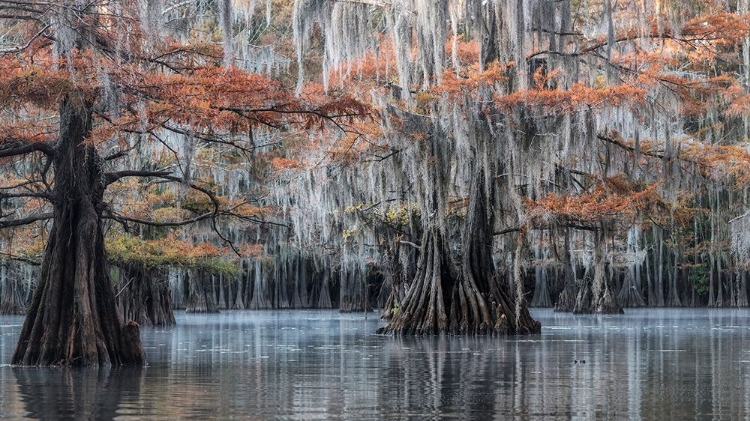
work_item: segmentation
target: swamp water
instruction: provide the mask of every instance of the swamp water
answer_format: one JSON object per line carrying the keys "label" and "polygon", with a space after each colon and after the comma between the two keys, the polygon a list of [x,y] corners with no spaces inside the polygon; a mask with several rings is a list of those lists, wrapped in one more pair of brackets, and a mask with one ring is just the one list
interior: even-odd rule
{"label": "swamp water", "polygon": [[148,360],[148,367],[107,369],[17,368],[8,365],[24,318],[0,315],[0,419],[232,420],[357,419],[610,419],[738,419],[750,416],[750,310],[628,310],[624,316],[586,316],[553,313],[550,309],[531,311],[544,325],[540,335],[510,338],[420,337],[399,338],[372,334],[383,324],[375,314],[341,314],[335,311],[241,311],[209,315],[177,314],[177,327],[141,329]]}

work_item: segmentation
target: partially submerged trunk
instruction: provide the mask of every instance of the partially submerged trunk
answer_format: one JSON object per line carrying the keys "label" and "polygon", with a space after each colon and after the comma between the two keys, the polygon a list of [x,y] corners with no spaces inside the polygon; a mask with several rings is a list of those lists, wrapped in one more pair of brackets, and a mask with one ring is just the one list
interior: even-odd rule
{"label": "partially submerged trunk", "polygon": [[473,179],[463,236],[464,247],[460,265],[456,265],[446,240],[446,233],[433,223],[423,233],[416,275],[409,286],[402,303],[394,312],[389,324],[378,333],[413,334],[523,334],[540,332],[541,325],[530,316],[526,304],[521,297],[515,301],[511,300],[507,292],[496,279],[492,256],[492,245],[494,216],[487,203],[494,203],[494,186],[485,187],[485,175],[480,168]]}
{"label": "partially submerged trunk", "polygon": [[0,260],[0,314],[5,315],[20,315],[25,314],[28,303],[28,292],[32,287],[31,279],[22,279],[31,277],[30,275],[20,276],[18,265],[9,260]]}
{"label": "partially submerged trunk", "polygon": [[102,227],[101,213],[105,206],[102,201],[105,184],[100,160],[94,148],[85,143],[91,129],[91,112],[89,107],[66,98],[60,106],[60,130],[54,163],[55,180],[54,219],[44,257],[40,281],[33,298],[12,359],[12,364],[41,366],[52,365],[101,366],[134,364],[139,365],[145,363],[145,355],[140,341],[138,324],[133,321],[124,326],[117,308],[107,266]]}
{"label": "partially submerged trunk", "polygon": [[535,284],[534,295],[530,304],[529,307],[552,307],[553,304],[550,295],[548,284],[546,268],[540,263],[542,256],[541,250],[538,247],[535,251],[535,258],[537,262],[535,266]]}
{"label": "partially submerged trunk", "polygon": [[186,295],[185,298],[185,309],[187,313],[217,313],[219,312],[211,284],[213,276],[200,269],[196,269],[187,272],[184,279]]}
{"label": "partially submerged trunk", "polygon": [[637,271],[641,269],[637,266],[634,265],[629,267],[624,279],[622,287],[617,297],[619,305],[623,307],[633,308],[636,307],[645,307],[646,305],[645,301],[642,296],[637,284]]}
{"label": "partially submerged trunk", "polygon": [[640,257],[642,254],[640,242],[640,227],[634,226],[629,229],[627,239],[628,252],[627,255],[630,259],[622,285],[617,297],[618,302],[621,307],[645,307],[646,303],[641,292],[641,284],[642,260]]}
{"label": "partially submerged trunk", "polygon": [[381,316],[382,319],[389,320],[393,317],[396,311],[403,301],[406,291],[407,279],[414,278],[404,274],[409,273],[416,264],[411,258],[407,258],[406,262],[402,262],[400,258],[401,253],[400,248],[404,246],[400,245],[400,240],[393,239],[392,242],[387,242],[383,245],[384,267],[385,279],[384,286],[388,291],[388,296],[384,304]]}
{"label": "partially submerged trunk", "polygon": [[576,303],[577,291],[574,280],[565,281],[565,285],[563,289],[560,293],[554,308],[554,312],[573,312]]}
{"label": "partially submerged trunk", "polygon": [[123,264],[118,268],[117,297],[118,308],[125,319],[134,321],[141,325],[151,325],[166,326],[175,324],[172,300],[172,294],[167,279],[159,279],[159,272],[151,270],[139,264]]}
{"label": "partially submerged trunk", "polygon": [[579,288],[573,313],[580,314],[590,313],[607,314],[622,314],[623,311],[612,292],[612,274],[611,261],[608,265],[605,259],[604,252],[605,245],[604,242],[605,236],[601,229],[595,232],[594,257],[593,267],[589,269],[594,272],[591,274],[585,274],[582,286]]}
{"label": "partially submerged trunk", "polygon": [[570,245],[570,231],[567,227],[565,230],[565,250],[563,266],[564,270],[564,286],[558,297],[554,310],[556,312],[571,312],[574,310],[577,296],[576,275],[575,271],[576,269],[572,256]]}
{"label": "partially submerged trunk", "polygon": [[737,301],[736,303],[737,307],[747,307],[750,305],[748,304],[747,271],[742,269],[738,279],[739,283],[739,288]]}
{"label": "partially submerged trunk", "polygon": [[342,265],[340,272],[340,280],[339,284],[340,290],[339,310],[342,312],[368,312],[373,310],[369,299],[368,282],[368,268],[357,265],[348,268]]}
{"label": "partially submerged trunk", "polygon": [[315,308],[328,309],[333,308],[333,303],[331,299],[330,288],[330,269],[326,266],[322,271],[321,277],[323,278],[318,281],[313,283],[313,289],[311,297],[311,307]]}

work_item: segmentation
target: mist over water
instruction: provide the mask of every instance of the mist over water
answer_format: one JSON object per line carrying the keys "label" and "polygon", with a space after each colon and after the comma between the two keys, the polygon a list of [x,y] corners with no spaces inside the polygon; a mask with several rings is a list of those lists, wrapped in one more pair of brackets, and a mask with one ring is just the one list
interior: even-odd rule
{"label": "mist over water", "polygon": [[373,335],[382,323],[375,314],[342,314],[335,311],[240,311],[209,315],[177,314],[177,326],[170,328],[141,328],[148,359],[148,367],[72,370],[61,368],[18,368],[8,366],[23,320],[20,316],[0,316],[0,419],[116,419],[120,420],[215,419],[286,420],[305,419],[506,419],[510,418],[585,419],[615,418],[620,419],[736,419],[750,414],[750,350],[750,312],[746,310],[628,310],[624,316],[582,316],[536,309],[531,313],[543,323],[542,334],[513,338],[421,337],[404,338]]}

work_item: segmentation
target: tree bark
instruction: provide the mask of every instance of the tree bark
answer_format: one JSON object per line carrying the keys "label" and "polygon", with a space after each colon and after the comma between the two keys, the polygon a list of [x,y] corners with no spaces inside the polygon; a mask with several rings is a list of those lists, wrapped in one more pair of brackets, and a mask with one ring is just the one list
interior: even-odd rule
{"label": "tree bark", "polygon": [[670,271],[668,295],[667,297],[666,306],[671,307],[681,307],[682,303],[679,296],[678,285],[678,281],[681,270],[680,271],[680,266],[682,259],[682,252],[678,247],[674,247],[674,261]]}
{"label": "tree bark", "polygon": [[[9,260],[0,260],[0,314],[5,315],[25,315],[28,302],[23,293],[22,279],[18,279],[17,268],[18,265]],[[31,288],[30,284],[25,288]]]}
{"label": "tree bark", "polygon": [[657,307],[665,307],[664,294],[664,284],[663,279],[664,273],[663,268],[665,256],[664,249],[663,230],[654,225],[653,229],[655,242],[658,246],[658,255],[655,251],[655,256],[656,254],[654,265],[655,272],[654,281],[655,282],[654,289],[655,302]]}
{"label": "tree bark", "polygon": [[367,268],[363,268],[356,264],[352,267],[347,268],[342,265],[340,272],[340,295],[339,310],[342,312],[357,312],[362,311],[367,312],[372,311],[367,283],[369,276]]}
{"label": "tree bark", "polygon": [[212,276],[200,269],[196,269],[187,272],[184,279],[186,292],[185,303],[185,309],[187,313],[220,313],[216,302],[214,299],[214,295],[210,286]]}
{"label": "tree bark", "polygon": [[273,286],[267,277],[267,273],[271,270],[259,260],[253,262],[254,268],[249,274],[252,278],[252,298],[248,307],[248,308],[253,310],[262,309],[269,309],[274,308],[274,302],[273,297],[274,295]]}
{"label": "tree bark", "polygon": [[167,326],[175,324],[171,290],[166,279],[160,280],[158,271],[144,267],[138,264],[122,264],[119,269],[119,281],[116,285],[118,290],[117,297],[118,308],[125,319],[134,321],[141,325],[148,325]]}
{"label": "tree bark", "polygon": [[378,333],[413,334],[520,334],[541,332],[541,324],[531,317],[523,297],[518,297],[515,302],[510,299],[506,290],[497,280],[491,256],[494,221],[494,216],[488,204],[494,202],[494,186],[486,187],[484,171],[480,167],[473,177],[463,235],[463,255],[458,259],[460,266],[455,265],[443,231],[433,222],[423,232],[416,276],[411,283],[400,307],[396,309],[388,325]]}
{"label": "tree bark", "polygon": [[[547,278],[546,269],[543,265],[537,263],[535,266],[535,284],[534,295],[530,304],[528,305],[531,307],[552,307],[552,302],[550,296]],[[539,247],[535,251],[535,258],[541,261],[542,253]]]}
{"label": "tree bark", "polygon": [[640,270],[640,266],[635,264],[629,266],[624,278],[623,284],[617,297],[618,302],[621,307],[633,308],[646,306],[646,304],[637,285],[636,278],[636,273]]}
{"label": "tree bark", "polygon": [[584,275],[584,281],[583,285],[579,290],[576,301],[576,305],[573,312],[578,314],[587,313],[610,314],[622,314],[623,311],[612,293],[612,279],[611,262],[609,268],[604,256],[605,240],[605,229],[602,228],[594,233],[595,237],[593,271],[593,276],[591,277]]}
{"label": "tree bark", "polygon": [[636,226],[632,226],[628,231],[627,244],[628,249],[628,254],[632,256],[633,261],[628,266],[620,291],[617,296],[618,304],[622,307],[645,307],[646,303],[641,292],[640,274],[642,269],[642,264],[639,260],[638,253],[640,250],[640,228]]}
{"label": "tree bark", "polygon": [[748,307],[748,299],[747,276],[747,270],[741,269],[738,275],[739,281],[739,288],[736,306],[738,307]]}
{"label": "tree bark", "polygon": [[319,285],[319,289],[315,290],[315,299],[313,303],[312,307],[319,308],[324,308],[328,309],[333,308],[333,303],[331,297],[330,289],[331,277],[330,272],[330,268],[324,267],[322,274],[322,278],[319,282],[315,282],[314,285]]}
{"label": "tree bark", "polygon": [[576,278],[576,267],[572,257],[570,241],[570,228],[564,228],[564,259],[563,263],[564,271],[564,286],[558,297],[554,311],[557,312],[572,312],[575,307],[577,293]]}
{"label": "tree bark", "polygon": [[100,160],[95,149],[86,143],[91,129],[91,108],[79,99],[66,98],[60,105],[60,131],[54,159],[54,219],[42,266],[41,278],[30,307],[12,360],[12,364],[41,366],[52,365],[100,366],[132,364],[139,365],[145,363],[145,355],[138,334],[138,326],[134,321],[124,325],[118,312],[108,272],[104,244],[101,215],[103,208],[104,179]]}

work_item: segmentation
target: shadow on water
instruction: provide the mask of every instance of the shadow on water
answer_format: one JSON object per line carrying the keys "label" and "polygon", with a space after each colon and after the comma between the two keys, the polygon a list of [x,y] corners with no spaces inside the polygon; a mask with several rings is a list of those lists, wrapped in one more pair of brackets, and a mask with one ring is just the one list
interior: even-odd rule
{"label": "shadow on water", "polygon": [[123,413],[117,409],[127,405],[128,401],[137,402],[139,398],[144,369],[139,367],[98,368],[84,369],[53,368],[13,367],[12,371],[16,381],[20,397],[26,412],[25,417],[44,420],[110,420]]}

